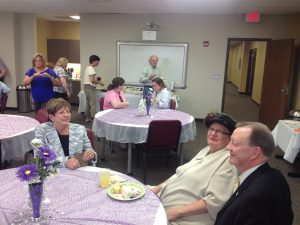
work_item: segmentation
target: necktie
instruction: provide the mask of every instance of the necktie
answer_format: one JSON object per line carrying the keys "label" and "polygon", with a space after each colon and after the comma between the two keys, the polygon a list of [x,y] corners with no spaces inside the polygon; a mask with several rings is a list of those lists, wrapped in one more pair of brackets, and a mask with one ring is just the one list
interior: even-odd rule
{"label": "necktie", "polygon": [[240,185],[240,177],[237,177],[235,184],[234,183],[233,193],[237,190]]}

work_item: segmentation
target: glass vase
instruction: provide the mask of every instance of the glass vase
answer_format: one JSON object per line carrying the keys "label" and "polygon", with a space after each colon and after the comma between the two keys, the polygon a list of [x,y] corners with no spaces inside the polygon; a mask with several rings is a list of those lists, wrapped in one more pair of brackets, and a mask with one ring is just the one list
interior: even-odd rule
{"label": "glass vase", "polygon": [[29,193],[31,202],[32,212],[32,216],[31,218],[32,222],[40,222],[41,220],[41,205],[43,193],[43,182],[38,182],[40,183],[29,184]]}
{"label": "glass vase", "polygon": [[150,104],[146,104],[147,117],[148,116],[150,116],[150,109],[151,105]]}

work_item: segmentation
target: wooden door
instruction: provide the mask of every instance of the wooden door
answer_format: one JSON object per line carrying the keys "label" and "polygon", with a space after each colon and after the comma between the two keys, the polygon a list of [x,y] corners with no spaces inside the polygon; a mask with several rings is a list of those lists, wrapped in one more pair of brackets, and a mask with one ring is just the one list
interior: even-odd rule
{"label": "wooden door", "polygon": [[48,39],[47,42],[47,49],[48,55],[47,53],[48,58],[48,62],[50,62],[54,64],[55,65],[58,59],[58,58],[63,57],[67,57],[67,40],[59,39]]}
{"label": "wooden door", "polygon": [[274,40],[268,41],[267,45],[265,65],[261,99],[259,117],[259,121],[267,125],[270,129],[274,128],[278,121],[278,120],[286,118],[289,109],[290,103],[290,89],[292,86],[291,82],[292,80],[292,73],[294,53],[294,39],[288,39],[286,40]]}

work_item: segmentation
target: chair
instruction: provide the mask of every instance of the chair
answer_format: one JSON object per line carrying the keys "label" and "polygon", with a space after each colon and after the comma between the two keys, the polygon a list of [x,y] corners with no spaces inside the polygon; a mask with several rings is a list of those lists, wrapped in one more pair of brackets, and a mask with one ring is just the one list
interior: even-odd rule
{"label": "chair", "polygon": [[0,113],[4,114],[4,112],[6,105],[8,97],[8,94],[6,93],[2,93],[2,95],[0,103]]}
{"label": "chair", "polygon": [[100,111],[103,111],[104,101],[104,97],[101,97],[99,100]]}
{"label": "chair", "polygon": [[35,119],[39,121],[40,123],[44,123],[49,121],[49,116],[47,111],[43,108],[41,109],[39,109],[36,114],[35,117]]}
{"label": "chair", "polygon": [[93,149],[95,149],[94,140],[94,136],[93,132],[90,128],[86,128],[87,134],[88,137],[91,143]]}
{"label": "chair", "polygon": [[[25,164],[29,164],[32,160],[33,162],[34,157],[34,153],[33,150],[28,151],[26,152],[24,157],[25,159]],[[94,136],[93,132],[90,128],[86,128],[87,135],[91,143],[93,149],[95,149],[94,142]]]}
{"label": "chair", "polygon": [[[100,111],[103,111],[104,101],[105,97],[102,97],[99,99],[99,103]],[[102,161],[105,161],[105,138],[103,138],[103,154],[101,158]],[[115,153],[113,143],[112,141],[109,141],[110,149],[111,149],[111,153]],[[100,141],[100,137],[98,137],[98,141]]]}
{"label": "chair", "polygon": [[[146,185],[146,168],[147,154],[155,153],[158,154],[164,152],[167,154],[167,158],[166,165],[168,165],[169,151],[172,150],[177,152],[181,130],[182,126],[180,120],[154,120],[150,122],[148,131],[147,142],[142,144],[138,146],[137,153],[137,165],[139,158],[139,151],[143,151],[143,181]],[[178,161],[179,163],[179,158]]]}
{"label": "chair", "polygon": [[175,110],[176,108],[176,101],[174,99],[170,99],[170,109]]}

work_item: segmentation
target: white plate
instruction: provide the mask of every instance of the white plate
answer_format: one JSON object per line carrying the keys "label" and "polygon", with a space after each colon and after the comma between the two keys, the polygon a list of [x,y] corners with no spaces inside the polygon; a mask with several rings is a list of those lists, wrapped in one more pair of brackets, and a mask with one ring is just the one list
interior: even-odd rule
{"label": "white plate", "polygon": [[[123,201],[132,201],[143,197],[144,196],[146,191],[144,186],[141,185],[133,182],[124,182],[117,184],[113,185],[107,189],[107,195],[116,200]],[[135,197],[130,197],[126,195],[128,194],[115,194],[113,193],[113,189],[115,186],[119,186],[122,188],[131,189],[135,192],[139,192],[138,193]]]}

